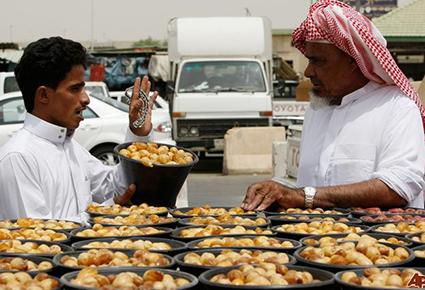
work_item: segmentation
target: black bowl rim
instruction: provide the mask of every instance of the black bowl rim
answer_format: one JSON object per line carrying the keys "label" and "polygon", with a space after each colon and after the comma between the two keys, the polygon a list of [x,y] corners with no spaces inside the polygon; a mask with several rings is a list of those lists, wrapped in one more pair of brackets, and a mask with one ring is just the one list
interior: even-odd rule
{"label": "black bowl rim", "polygon": [[[66,237],[66,239],[65,240],[55,241],[48,241],[50,242],[57,243],[68,244],[71,240],[71,236],[69,230],[57,230],[45,228],[39,228],[42,230],[50,230],[55,232],[58,233],[64,234]],[[23,230],[33,230],[37,228],[33,227],[21,227],[19,228],[4,228],[6,229],[12,232],[12,231]],[[44,243],[44,240],[38,240],[32,239],[30,240],[37,241],[43,241]],[[16,239],[16,238],[13,240],[23,240],[21,239]],[[77,229],[79,228],[74,228]],[[5,240],[4,238],[3,240]]]}
{"label": "black bowl rim", "polygon": [[[15,239],[23,243],[28,242],[33,242],[37,244],[45,244],[50,246],[55,245],[59,246],[61,248],[62,252],[69,251],[73,251],[72,247],[62,243],[56,242],[43,241],[35,240]],[[5,254],[13,256],[24,257],[33,256],[48,257],[52,257],[56,254],[50,253],[52,254],[46,253],[25,253],[5,252],[0,252],[0,254]],[[0,242],[7,241],[13,241],[11,240],[0,240]]]}
{"label": "black bowl rim", "polygon": [[[27,270],[24,272],[37,274],[38,273],[48,273],[52,272],[55,268],[56,266],[51,258],[43,256],[34,256],[36,255],[28,256],[21,256],[11,255],[7,253],[0,253],[0,259],[3,258],[20,258],[29,260],[34,262],[38,264],[44,261],[46,262],[50,262],[52,264],[52,268],[43,270],[35,270],[31,271]],[[21,270],[8,270],[0,269],[0,273],[9,272],[13,273],[22,272]]]}
{"label": "black bowl rim", "polygon": [[[124,238],[129,237],[127,238],[134,237],[151,237],[159,235],[167,235],[172,233],[173,229],[165,227],[155,227],[157,226],[153,227],[159,230],[163,230],[163,232],[160,232],[147,235],[142,235],[122,236],[116,236],[98,237],[96,238]],[[76,233],[81,231],[84,230],[92,228],[90,227],[83,227],[85,228],[77,229],[75,230],[70,233],[71,238],[83,240],[90,239],[95,239],[96,237],[88,237],[76,236]],[[132,227],[141,228],[146,228],[146,226],[134,226]],[[123,225],[119,226],[110,226],[118,228],[122,226]]]}
{"label": "black bowl rim", "polygon": [[[170,274],[174,277],[179,277],[188,279],[190,283],[182,287],[177,289],[181,290],[191,288],[197,285],[199,281],[197,277],[189,273],[184,272],[175,270],[156,268],[151,268],[147,269],[143,268],[137,268],[121,267],[120,269],[102,268],[97,269],[98,274],[113,274],[123,272],[133,272],[140,275],[141,274],[148,270],[158,270],[164,273]],[[96,289],[97,288],[85,287],[72,284],[69,280],[77,276],[80,271],[74,271],[65,274],[60,277],[61,282],[63,286],[71,287],[75,289],[88,290]]]}
{"label": "black bowl rim", "polygon": [[[193,228],[198,228],[202,227],[204,228],[208,226],[187,226],[185,227],[181,227],[174,230],[172,232],[170,235],[171,238],[176,239],[185,240],[189,241],[200,238],[201,237],[182,237],[178,236],[178,232],[179,233],[183,230]],[[272,232],[271,234],[263,234],[265,233],[257,234],[235,234],[217,235],[205,236],[205,238],[212,237],[233,237],[250,235],[250,236],[254,235],[255,236],[263,236],[261,235],[268,236],[276,236],[276,233]],[[246,229],[251,229],[260,228],[263,230],[271,230],[268,228],[266,228],[255,226],[256,227],[242,226]],[[237,226],[239,225],[224,226],[224,225],[221,227],[226,228],[232,228]],[[222,225],[217,225],[220,226]]]}
{"label": "black bowl rim", "polygon": [[[348,216],[342,216],[336,217],[328,215],[316,214],[277,214],[275,215],[271,215],[267,217],[270,221],[285,221],[293,223],[306,222],[312,222],[310,221],[301,221],[297,219],[287,219],[281,218],[286,216],[295,217],[303,217],[305,216],[313,218],[315,217],[324,218],[346,218],[350,220],[346,222],[342,222],[340,223],[355,224],[360,224],[363,222],[358,218],[356,218]],[[341,221],[337,221],[335,222],[339,222]]]}
{"label": "black bowl rim", "polygon": [[[313,235],[311,234],[307,234],[292,232],[286,232],[277,230],[276,228],[281,226],[283,225],[278,225],[271,227],[271,230],[279,235],[284,235],[297,237],[300,239],[304,237],[311,236]],[[353,224],[343,223],[351,226],[359,227],[363,230],[359,232],[356,234],[361,234],[366,233],[370,231],[370,227],[366,225],[358,224]],[[321,236],[334,235],[332,234],[325,234],[321,235],[313,234],[315,236]]]}
{"label": "black bowl rim", "polygon": [[325,210],[333,210],[341,212],[341,214],[329,214],[321,213],[323,214],[311,213],[313,214],[305,213],[292,213],[280,212],[268,211],[264,211],[264,213],[266,216],[270,216],[286,214],[292,215],[308,215],[306,216],[317,215],[326,216],[330,217],[335,216],[340,217],[345,216],[349,216],[351,212],[348,209],[335,207],[336,208],[326,209],[322,209]]}
{"label": "black bowl rim", "polygon": [[[413,244],[411,241],[406,238],[398,236],[395,236],[388,234],[372,232],[365,232],[363,233],[356,233],[361,236],[363,235],[367,235],[375,238],[379,240],[381,238],[388,238],[393,237],[399,240],[401,240],[407,243],[407,244],[401,246],[411,247]],[[304,241],[308,239],[313,239],[318,240],[324,237],[332,237],[337,239],[340,238],[344,237],[350,234],[351,233],[348,233],[344,234],[340,234],[320,235],[313,235],[302,238],[300,241],[303,245],[308,246],[312,246],[310,245],[306,245]],[[349,241],[356,241],[354,240],[346,240]],[[377,238],[376,236],[381,236]]]}
{"label": "black bowl rim", "polygon": [[384,214],[368,215],[364,215],[358,218],[365,224],[370,225],[379,225],[387,223],[399,223],[404,222],[409,223],[414,222],[416,221],[390,221],[392,220],[384,221],[365,221],[364,218],[369,217],[374,218],[380,216],[384,216],[388,217],[395,216],[417,216],[422,217],[424,218],[423,221],[425,221],[425,215],[425,214],[386,214],[382,213]]}
{"label": "black bowl rim", "polygon": [[[71,222],[75,224],[79,225],[79,227],[68,229],[60,229],[42,228],[43,229],[48,229],[58,231],[64,231],[69,232],[73,230],[78,229],[85,226],[81,223],[79,223],[75,221],[63,219],[53,219],[55,218],[50,219],[34,218],[30,218],[33,220],[50,221],[48,220],[62,221]],[[0,227],[0,228],[12,230],[19,229],[34,228],[38,227],[36,226],[23,227],[19,226],[17,227],[10,228]],[[17,219],[2,219],[4,220],[0,220],[0,222],[3,221],[9,221],[13,223],[16,223]]]}
{"label": "black bowl rim", "polygon": [[[327,263],[329,264],[321,263],[317,262],[308,260],[300,256],[300,252],[309,246],[302,247],[296,250],[293,255],[298,261],[308,265],[312,267],[326,268],[338,270],[347,269],[362,269],[374,267],[377,268],[387,268],[400,266],[405,265],[414,260],[415,256],[412,250],[406,246],[396,245],[393,244],[380,242],[380,244],[383,244],[392,248],[401,247],[405,249],[409,254],[408,258],[400,262],[376,265],[338,265]],[[346,241],[338,243],[340,244],[350,242],[357,244],[357,241]],[[317,246],[310,246],[311,247],[319,247]]]}
{"label": "black bowl rim", "polygon": [[[266,217],[245,216],[244,216],[237,216],[243,218],[247,218],[251,220],[254,220],[258,218],[262,218],[266,220],[266,224],[261,225],[249,226],[241,224],[226,224],[222,223],[214,224],[211,225],[230,226],[235,226],[254,227],[268,227],[271,223],[270,219]],[[179,224],[185,227],[188,226],[208,226],[206,225],[191,224],[187,222],[192,218],[207,218],[203,216],[193,216],[195,217],[181,218],[177,218],[178,220],[178,224]],[[216,218],[215,216],[207,216],[209,217]],[[235,215],[232,216],[236,217]]]}
{"label": "black bowl rim", "polygon": [[244,285],[243,288],[241,286],[226,284],[220,284],[209,281],[208,278],[214,275],[225,273],[233,269],[237,269],[240,265],[236,266],[226,267],[221,268],[213,269],[207,271],[203,273],[199,276],[199,281],[203,284],[216,287],[232,289],[300,289],[312,287],[318,287],[330,285],[334,284],[334,274],[328,271],[311,267],[300,266],[294,265],[286,265],[289,270],[293,269],[299,271],[307,271],[313,275],[314,272],[319,273],[325,276],[329,276],[329,279],[316,283],[305,284],[287,285],[281,286],[283,285],[262,286],[254,285],[250,286]]}
{"label": "black bowl rim", "polygon": [[[96,222],[95,223],[93,219],[97,217],[91,217],[88,220],[89,225],[100,224],[105,227],[107,226],[108,227],[113,226],[111,227],[123,226],[127,226],[146,227],[154,227],[158,226],[163,227],[167,227],[167,225],[171,225],[175,224],[179,222],[179,219],[174,217],[166,217],[173,219],[173,221],[157,223],[155,224],[134,224],[136,225],[130,224],[107,224]],[[115,218],[117,217],[100,216],[96,216],[98,217]]]}
{"label": "black bowl rim", "polygon": [[[167,165],[163,164],[153,164],[153,167],[164,168],[175,167],[173,168],[191,167],[196,164],[199,160],[198,156],[192,151],[183,147],[179,146],[170,146],[169,144],[153,142],[148,142],[150,143],[154,143],[160,146],[175,147],[180,150],[180,149],[191,154],[194,157],[192,162],[191,163],[183,164]],[[119,153],[119,150],[129,146],[130,144],[137,143],[137,141],[135,142],[127,142],[119,144],[114,147],[114,151],[117,155],[118,157],[135,164],[139,164],[143,165],[142,163],[133,159],[127,157]],[[149,167],[145,166],[147,168],[151,168]]]}
{"label": "black bowl rim", "polygon": [[[293,251],[297,249],[302,247],[302,245],[299,241],[291,239],[278,237],[276,236],[267,236],[265,237],[273,238],[280,241],[288,241],[290,242],[295,246],[291,248],[275,247],[227,247],[229,246],[221,247],[213,247],[209,249],[224,249],[222,248],[231,249],[245,249],[262,250],[283,251]],[[206,237],[194,240],[187,243],[187,249],[192,250],[205,249],[207,248],[199,248],[195,247],[196,244],[204,240],[211,238],[216,238],[214,237]],[[253,235],[246,235],[244,236],[230,236],[228,237],[241,238],[254,238],[259,236]],[[229,236],[224,236],[227,237]]]}
{"label": "black bowl rim", "polygon": [[420,232],[416,233],[410,233],[405,236],[405,238],[412,242],[414,244],[421,245],[425,245],[425,242],[416,241],[415,242],[412,238],[416,236],[419,236],[423,234],[423,232]]}
{"label": "black bowl rim", "polygon": [[[363,271],[368,268],[364,268],[360,269],[353,269],[349,270],[349,269],[337,272],[334,277],[336,284],[357,289],[370,289],[383,290],[392,289],[390,288],[384,288],[380,287],[380,288],[376,287],[372,288],[364,286],[362,286],[354,284],[347,283],[343,281],[342,281],[340,277],[346,272],[353,272],[357,274],[363,274]],[[380,270],[385,270],[396,269],[400,270],[409,269],[415,269],[423,273],[425,273],[425,268],[423,267],[416,267],[413,266],[409,267],[396,267],[380,268]],[[395,289],[414,289],[412,288],[392,288]]]}
{"label": "black bowl rim", "polygon": [[[210,248],[208,249],[197,249],[197,250],[180,253],[174,256],[175,262],[176,260],[177,265],[182,266],[189,267],[206,270],[217,268],[223,268],[225,267],[215,266],[208,266],[198,265],[187,263],[183,261],[184,256],[191,253],[197,253],[197,254],[206,252],[213,253],[216,257],[215,253],[220,253],[224,250],[231,250],[237,252],[241,252],[239,251],[246,250],[256,251],[259,249],[247,248],[240,249],[230,248]],[[285,254],[287,255],[289,259],[288,263],[284,263],[283,265],[294,265],[297,261],[294,256],[291,255],[283,252],[270,250],[258,250],[265,252],[265,251]],[[240,265],[242,264],[237,264]]]}
{"label": "black bowl rim", "polygon": [[[153,252],[157,252],[164,253],[172,251],[178,251],[187,249],[187,245],[185,242],[173,239],[154,237],[129,237],[113,238],[106,237],[108,238],[89,239],[76,242],[74,242],[71,246],[74,250],[85,249],[101,249],[99,248],[82,248],[79,244],[84,245],[93,242],[111,242],[115,240],[145,240],[153,242],[163,242],[168,244],[171,245],[170,242],[179,244],[182,246],[178,247],[172,247],[171,249],[167,250],[150,250]],[[129,250],[130,249],[122,248],[106,248],[104,249],[108,249]]]}
{"label": "black bowl rim", "polygon": [[417,255],[413,252],[417,250],[425,251],[425,244],[422,245],[418,246],[417,246],[413,248],[412,247],[412,251],[414,254],[414,259],[420,261],[425,262],[425,257],[421,257],[415,256]]}
{"label": "black bowl rim", "polygon": [[[216,217],[220,215],[198,215],[178,214],[174,213],[178,210],[182,211],[183,213],[186,211],[196,208],[202,207],[204,206],[194,206],[192,207],[182,207],[171,209],[170,209],[169,213],[173,216],[178,218],[182,218],[201,217]],[[239,214],[230,214],[231,216],[235,216],[252,217],[257,216],[257,212],[253,212],[255,213]],[[213,208],[215,209],[220,208],[227,209],[238,208],[238,206],[209,206],[209,208]]]}
{"label": "black bowl rim", "polygon": [[[67,269],[71,269],[72,271],[79,270],[83,269],[84,267],[78,268],[80,267],[73,267],[67,266],[61,263],[59,259],[66,255],[67,255],[75,257],[82,253],[87,252],[94,249],[89,249],[85,250],[71,251],[60,253],[55,255],[52,260],[55,266],[58,267],[62,267]],[[163,253],[156,253],[162,255],[168,259],[170,263],[166,265],[162,266],[126,266],[126,268],[141,268],[139,269],[148,268],[148,269],[155,268],[169,268],[173,267],[176,263],[175,259],[171,256]],[[130,255],[134,255],[134,253],[138,250],[131,250],[107,249],[108,250],[114,252],[121,252]],[[101,267],[96,267],[97,269],[102,268],[111,268],[116,269],[121,268],[123,267],[117,266],[103,266]]]}
{"label": "black bowl rim", "polygon": [[[387,224],[394,224],[396,225],[398,223],[386,223],[382,224],[378,224],[373,226],[370,226],[370,228],[369,232],[377,233],[388,234],[398,236],[403,236],[403,237],[408,235],[413,233],[404,232],[396,233],[389,232],[385,232],[377,231],[378,228],[386,225]],[[408,222],[405,224],[413,225],[416,223]],[[420,233],[419,231],[418,233]]]}

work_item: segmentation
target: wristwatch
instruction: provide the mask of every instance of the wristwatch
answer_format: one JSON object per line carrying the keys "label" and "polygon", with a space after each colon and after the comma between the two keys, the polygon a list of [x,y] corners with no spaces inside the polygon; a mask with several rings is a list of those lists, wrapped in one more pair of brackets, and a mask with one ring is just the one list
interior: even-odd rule
{"label": "wristwatch", "polygon": [[316,189],[313,187],[306,187],[302,190],[304,190],[304,204],[305,208],[313,208],[313,207],[314,198],[316,194]]}

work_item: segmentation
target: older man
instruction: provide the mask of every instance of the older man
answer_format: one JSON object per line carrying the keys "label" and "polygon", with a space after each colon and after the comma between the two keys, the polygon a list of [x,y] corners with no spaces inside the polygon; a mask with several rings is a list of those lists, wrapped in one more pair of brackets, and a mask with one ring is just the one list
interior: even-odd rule
{"label": "older man", "polygon": [[295,207],[347,207],[356,206],[369,207],[376,206],[385,208],[408,206],[423,207],[424,203],[422,191],[424,186],[425,151],[424,136],[424,110],[416,93],[411,87],[407,79],[397,66],[386,47],[386,42],[371,21],[361,15],[349,6],[336,0],[321,0],[311,6],[307,19],[293,33],[293,44],[310,60],[304,74],[313,84],[311,104],[305,116],[301,146],[301,152],[297,183],[297,188],[289,188],[283,185],[280,180],[275,179],[254,184],[249,187],[242,207],[249,210],[255,209],[264,210],[274,203],[282,208]]}

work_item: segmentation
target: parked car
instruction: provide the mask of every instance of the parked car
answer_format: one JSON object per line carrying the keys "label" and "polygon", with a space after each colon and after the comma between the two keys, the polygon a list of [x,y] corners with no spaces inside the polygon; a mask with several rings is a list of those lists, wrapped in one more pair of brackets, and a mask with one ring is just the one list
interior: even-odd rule
{"label": "parked car", "polygon": [[[113,148],[118,144],[124,142],[126,132],[128,124],[128,105],[118,102],[110,98],[95,97],[95,95],[90,98],[90,103],[87,109],[83,111],[84,120],[80,124],[79,128],[76,130],[74,138],[91,153],[105,164],[110,165],[116,164],[119,161],[113,152]],[[21,92],[14,92],[5,94],[0,96],[0,146],[6,142],[22,127],[26,112]],[[175,144],[171,137],[171,123],[169,115],[164,113],[163,109],[154,109],[152,122],[154,129],[153,141],[173,145]]]}

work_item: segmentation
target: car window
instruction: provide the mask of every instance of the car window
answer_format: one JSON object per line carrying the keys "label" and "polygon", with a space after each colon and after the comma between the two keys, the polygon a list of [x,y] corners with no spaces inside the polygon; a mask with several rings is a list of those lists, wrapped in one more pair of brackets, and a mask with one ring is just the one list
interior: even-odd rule
{"label": "car window", "polygon": [[18,85],[14,76],[10,76],[10,77],[5,78],[4,87],[4,93],[15,92],[19,91],[19,89]]}
{"label": "car window", "polygon": [[3,124],[9,124],[22,123],[24,120],[26,111],[23,99],[21,98],[15,98],[11,99],[8,99],[4,101],[0,102],[0,125]]}
{"label": "car window", "polygon": [[84,119],[92,118],[96,118],[99,116],[89,107],[87,107],[83,112],[82,114]]}

